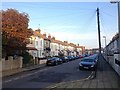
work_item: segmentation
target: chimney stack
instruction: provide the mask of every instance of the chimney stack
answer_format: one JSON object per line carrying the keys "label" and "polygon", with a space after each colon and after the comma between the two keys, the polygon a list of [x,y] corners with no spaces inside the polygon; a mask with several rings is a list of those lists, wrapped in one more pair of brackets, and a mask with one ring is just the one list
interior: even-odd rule
{"label": "chimney stack", "polygon": [[46,33],[45,33],[42,35],[46,37]]}
{"label": "chimney stack", "polygon": [[41,33],[41,31],[42,30],[39,29],[35,30],[37,33]]}
{"label": "chimney stack", "polygon": [[51,39],[51,35],[50,36],[49,34],[48,39]]}
{"label": "chimney stack", "polygon": [[64,43],[68,43],[68,41],[64,41]]}
{"label": "chimney stack", "polygon": [[55,37],[52,37],[53,40],[55,40]]}

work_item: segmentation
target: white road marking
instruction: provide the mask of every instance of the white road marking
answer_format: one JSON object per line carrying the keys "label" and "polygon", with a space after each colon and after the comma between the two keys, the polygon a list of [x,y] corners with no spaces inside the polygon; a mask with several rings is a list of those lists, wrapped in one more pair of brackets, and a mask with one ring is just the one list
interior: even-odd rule
{"label": "white road marking", "polygon": [[13,80],[6,80],[8,81],[3,81],[3,83],[6,83],[11,81]]}

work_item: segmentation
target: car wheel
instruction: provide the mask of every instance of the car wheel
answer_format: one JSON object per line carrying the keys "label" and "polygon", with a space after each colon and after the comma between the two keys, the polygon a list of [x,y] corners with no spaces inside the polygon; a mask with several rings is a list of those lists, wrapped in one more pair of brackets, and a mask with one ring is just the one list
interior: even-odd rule
{"label": "car wheel", "polygon": [[79,65],[79,70],[83,70],[82,69]]}
{"label": "car wheel", "polygon": [[55,62],[55,66],[59,63]]}
{"label": "car wheel", "polygon": [[48,66],[48,64],[45,65]]}
{"label": "car wheel", "polygon": [[91,71],[96,71],[96,67],[95,67],[91,69],[93,70]]}

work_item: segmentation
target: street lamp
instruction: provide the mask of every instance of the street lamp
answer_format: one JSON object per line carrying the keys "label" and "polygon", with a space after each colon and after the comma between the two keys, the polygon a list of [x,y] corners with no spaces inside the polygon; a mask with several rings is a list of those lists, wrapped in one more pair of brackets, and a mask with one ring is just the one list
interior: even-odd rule
{"label": "street lamp", "polygon": [[117,3],[118,13],[118,32],[119,36],[118,45],[118,49],[120,53],[120,1],[118,0],[116,1],[112,1],[109,3],[114,3],[112,4]]}
{"label": "street lamp", "polygon": [[103,36],[103,37],[105,40],[105,47],[103,48],[105,48],[107,44],[106,43],[106,36]]}
{"label": "street lamp", "polygon": [[104,52],[106,55],[107,53],[107,49],[106,44],[107,46],[106,40],[106,36],[103,36],[103,37],[105,40]]}

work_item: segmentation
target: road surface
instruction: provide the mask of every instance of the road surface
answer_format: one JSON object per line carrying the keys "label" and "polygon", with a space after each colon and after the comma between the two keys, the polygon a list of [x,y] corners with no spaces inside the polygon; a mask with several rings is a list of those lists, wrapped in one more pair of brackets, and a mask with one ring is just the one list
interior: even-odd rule
{"label": "road surface", "polygon": [[92,71],[88,70],[79,70],[78,65],[78,64],[80,60],[80,59],[77,60],[71,61],[66,63],[60,64],[62,65],[52,66],[48,66],[42,69],[41,69],[25,72],[15,75],[4,78],[3,79],[3,88],[44,88],[51,85],[63,82],[78,80],[88,78]]}

